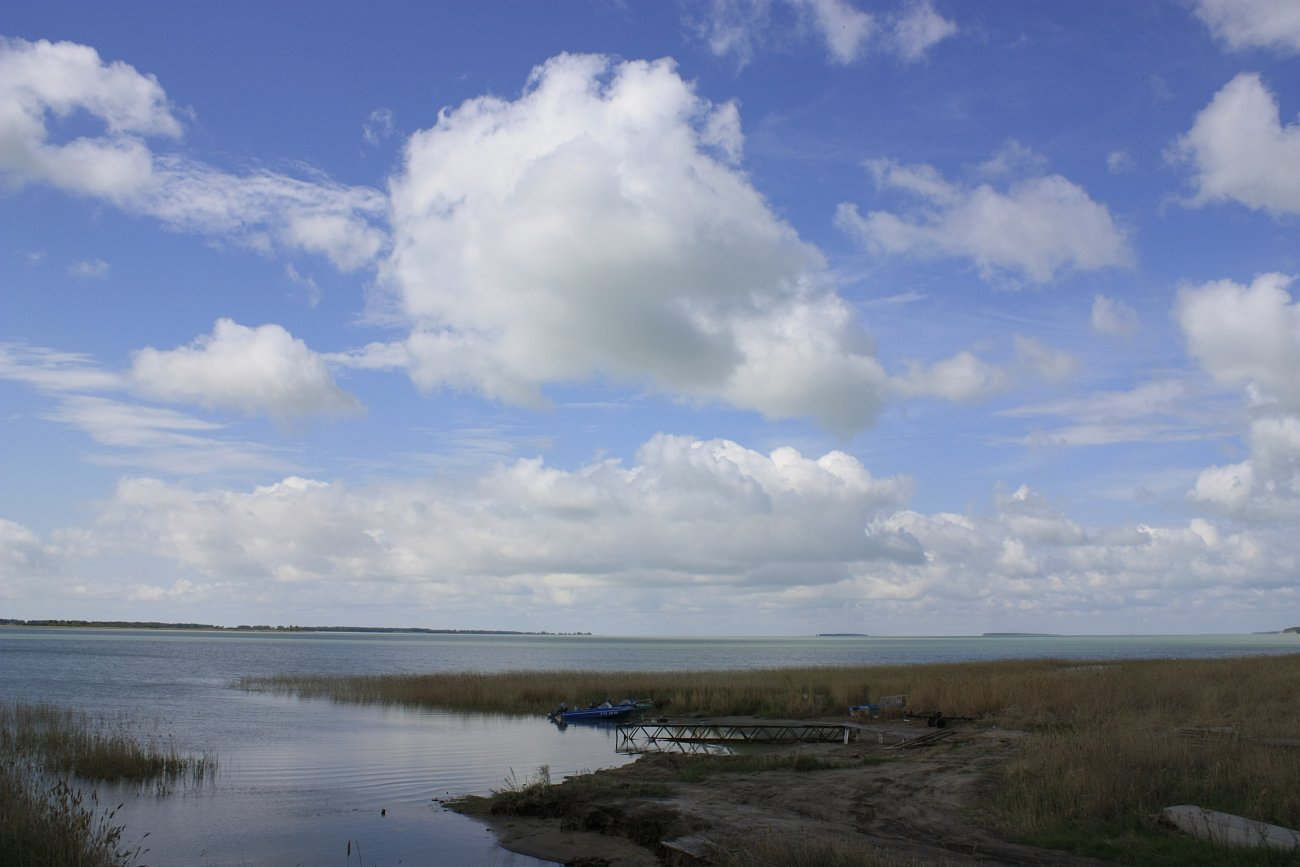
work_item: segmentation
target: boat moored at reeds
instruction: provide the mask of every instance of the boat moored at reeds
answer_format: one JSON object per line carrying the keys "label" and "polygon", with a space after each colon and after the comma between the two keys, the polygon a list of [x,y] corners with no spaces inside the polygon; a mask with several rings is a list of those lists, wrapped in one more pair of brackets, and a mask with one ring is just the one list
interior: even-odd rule
{"label": "boat moored at reeds", "polygon": [[570,708],[564,701],[547,715],[550,720],[564,723],[582,721],[622,719],[637,711],[649,709],[654,703],[648,700],[625,699],[617,703],[613,703],[607,699],[603,702],[586,707],[578,707]]}

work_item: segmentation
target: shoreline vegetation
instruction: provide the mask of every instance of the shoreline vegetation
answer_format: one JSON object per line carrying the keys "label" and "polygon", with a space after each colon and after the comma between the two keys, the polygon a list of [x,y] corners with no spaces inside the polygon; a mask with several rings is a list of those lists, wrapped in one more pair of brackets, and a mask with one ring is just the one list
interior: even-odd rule
{"label": "shoreline vegetation", "polygon": [[487,629],[443,629],[416,627],[301,626],[297,625],[240,625],[231,627],[219,625],[181,622],[60,620],[54,619],[28,620],[0,618],[0,626],[66,628],[239,632],[304,632],[403,634],[426,634],[447,635],[586,636],[592,634],[587,632],[558,633]]}
{"label": "shoreline vegetation", "polygon": [[128,729],[125,722],[49,705],[0,703],[0,860],[14,867],[125,867],[136,862],[145,849],[123,846],[124,826],[115,823],[116,809],[101,805],[94,790],[86,794],[81,785],[100,782],[152,786],[157,797],[167,796],[178,786],[200,787],[217,773],[217,757],[181,755],[172,743],[156,738],[143,740]]}
{"label": "shoreline vegetation", "polygon": [[[627,696],[655,700],[655,715],[846,720],[849,707],[903,694],[912,713],[976,718],[961,726],[972,738],[955,738],[929,750],[891,753],[890,762],[920,762],[948,755],[960,764],[978,734],[1015,737],[996,759],[971,761],[969,773],[978,775],[978,803],[969,806],[998,839],[1078,857],[1141,865],[1300,865],[1300,853],[1222,849],[1160,827],[1151,818],[1170,805],[1192,804],[1290,828],[1300,827],[1300,691],[1300,653],[1275,656],[1180,660],[1015,660],[955,664],[655,673],[571,671],[324,677],[286,675],[239,680],[235,687],[339,701],[386,703],[488,713],[539,714],[566,700],[573,704]],[[554,784],[547,778],[499,791],[470,811],[529,814],[529,802],[539,802],[534,815],[570,815],[622,796],[592,783],[600,778],[623,779],[616,773],[597,772]],[[855,865],[884,863],[870,846],[848,847],[866,853],[837,863]],[[668,796],[635,791],[628,796],[644,805]],[[784,847],[777,863],[804,864]],[[829,841],[807,840],[824,855]],[[806,777],[833,772],[809,768]]]}

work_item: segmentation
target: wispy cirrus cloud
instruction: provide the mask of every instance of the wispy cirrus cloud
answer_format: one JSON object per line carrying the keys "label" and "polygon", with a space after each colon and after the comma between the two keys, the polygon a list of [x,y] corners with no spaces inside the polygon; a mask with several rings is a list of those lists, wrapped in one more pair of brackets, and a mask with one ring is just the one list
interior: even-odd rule
{"label": "wispy cirrus cloud", "polygon": [[0,342],[0,378],[22,382],[41,391],[57,393],[62,392],[116,390],[126,386],[121,374],[105,370],[87,354],[60,351],[13,342]]}
{"label": "wispy cirrus cloud", "polygon": [[1289,54],[1300,53],[1300,8],[1291,0],[1195,0],[1195,12],[1209,27],[1216,37],[1222,40],[1233,50],[1262,47]]}
{"label": "wispy cirrus cloud", "polygon": [[[864,216],[853,202],[840,203],[836,213],[836,226],[876,254],[968,258],[974,262],[984,280],[1014,286],[1023,280],[1036,284],[1047,284],[1065,271],[1127,266],[1135,256],[1125,233],[1104,205],[1094,201],[1082,187],[1057,174],[1015,174],[1002,190],[987,182],[965,184],[948,180],[935,168],[925,164],[907,165],[888,159],[870,159],[864,164],[881,192],[898,192],[909,204],[903,211],[872,210]],[[1008,173],[1003,161],[995,160],[987,166],[1001,174]],[[1016,171],[1026,164],[1017,148]]]}
{"label": "wispy cirrus cloud", "polygon": [[98,465],[128,467],[191,477],[250,470],[283,472],[295,465],[284,453],[260,443],[236,438],[224,433],[229,425],[202,419],[175,410],[95,395],[66,395],[43,417],[78,429],[104,449],[85,452],[85,460]]}
{"label": "wispy cirrus cloud", "polygon": [[697,9],[688,18],[696,34],[716,56],[732,58],[744,66],[765,50],[780,50],[788,40],[817,40],[824,48],[828,62],[838,65],[852,64],[873,52],[889,54],[909,63],[922,60],[932,47],[959,32],[957,24],[937,12],[932,0],[907,0],[888,13],[879,14],[863,11],[851,0],[713,0],[703,10]]}
{"label": "wispy cirrus cloud", "polygon": [[108,451],[90,453],[88,459],[101,464],[135,466],[184,475],[198,475],[227,470],[258,469],[283,471],[294,464],[275,449],[232,436],[227,421],[211,421],[152,402],[192,405],[250,415],[263,415],[286,427],[310,418],[358,414],[363,410],[358,400],[337,386],[324,359],[276,324],[251,329],[228,320],[219,320],[210,335],[201,336],[189,345],[166,351],[148,348],[136,352],[131,368],[120,371],[106,370],[88,355],[0,342],[0,378],[21,382],[48,396],[54,405],[41,415],[79,430]]}
{"label": "wispy cirrus cloud", "polygon": [[68,270],[71,275],[79,278],[91,280],[101,280],[107,277],[111,269],[109,263],[101,259],[91,259],[79,260],[71,265]]}
{"label": "wispy cirrus cloud", "polygon": [[198,475],[248,469],[286,471],[294,463],[267,446],[229,436],[226,424],[203,419],[172,409],[148,405],[129,397],[133,386],[130,374],[105,370],[87,355],[0,342],[0,379],[20,382],[49,397],[52,405],[40,413],[41,417],[83,432],[98,448],[83,453],[84,459],[100,465],[128,466],[181,475]]}
{"label": "wispy cirrus cloud", "polygon": [[1098,332],[1125,340],[1132,340],[1141,326],[1136,310],[1121,300],[1097,293],[1094,298],[1091,314],[1091,325]]}
{"label": "wispy cirrus cloud", "polygon": [[1187,378],[1169,379],[1151,379],[1131,389],[1095,392],[1091,394],[1000,410],[997,415],[1004,418],[1043,419],[1044,423],[1025,435],[997,440],[1025,445],[1070,447],[1111,445],[1136,442],[1157,443],[1216,439],[1232,433],[1235,425],[1225,420],[1224,405]]}
{"label": "wispy cirrus cloud", "polygon": [[[128,212],[151,216],[178,230],[222,237],[258,249],[284,248],[322,254],[340,269],[353,270],[373,261],[387,243],[381,224],[387,200],[379,190],[342,185],[308,169],[301,178],[263,169],[239,176],[172,152],[155,152],[150,142],[178,142],[184,127],[158,80],[120,61],[105,63],[93,47],[72,43],[0,38],[0,102],[8,108],[0,113],[0,176],[13,185],[39,183],[108,202]],[[81,111],[103,124],[100,133],[62,139],[62,119]]]}

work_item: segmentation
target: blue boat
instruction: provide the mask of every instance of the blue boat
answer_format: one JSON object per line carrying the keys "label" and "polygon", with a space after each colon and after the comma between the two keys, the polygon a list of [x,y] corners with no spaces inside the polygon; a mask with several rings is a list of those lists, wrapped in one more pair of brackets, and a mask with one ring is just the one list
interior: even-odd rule
{"label": "blue boat", "polygon": [[583,708],[569,708],[565,702],[548,714],[548,719],[558,722],[571,722],[589,720],[598,720],[621,719],[636,711],[646,709],[652,706],[652,701],[626,699],[616,705],[607,700],[601,704]]}

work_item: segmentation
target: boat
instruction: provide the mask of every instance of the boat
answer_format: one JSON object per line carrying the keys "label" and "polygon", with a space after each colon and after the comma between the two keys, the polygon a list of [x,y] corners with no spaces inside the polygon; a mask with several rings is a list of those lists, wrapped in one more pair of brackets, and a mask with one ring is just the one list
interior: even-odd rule
{"label": "boat", "polygon": [[648,700],[625,699],[616,704],[607,700],[601,704],[583,708],[569,708],[567,704],[562,702],[557,708],[548,714],[548,719],[558,722],[571,722],[580,721],[621,719],[636,711],[648,709],[653,706],[653,702]]}

